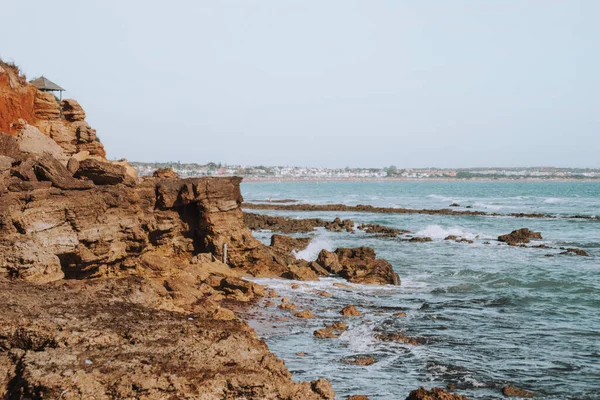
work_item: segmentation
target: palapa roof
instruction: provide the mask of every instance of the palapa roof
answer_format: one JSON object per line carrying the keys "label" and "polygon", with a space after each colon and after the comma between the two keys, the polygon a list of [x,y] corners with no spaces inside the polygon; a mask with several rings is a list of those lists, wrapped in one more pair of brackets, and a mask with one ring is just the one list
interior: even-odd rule
{"label": "palapa roof", "polygon": [[43,76],[40,77],[29,82],[33,85],[38,89],[44,91],[64,91],[66,90]]}

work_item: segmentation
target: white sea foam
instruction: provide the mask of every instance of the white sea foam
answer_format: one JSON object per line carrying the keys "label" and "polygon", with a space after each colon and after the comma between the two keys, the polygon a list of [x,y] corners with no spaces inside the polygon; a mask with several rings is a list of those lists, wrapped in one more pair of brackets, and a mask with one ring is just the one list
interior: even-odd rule
{"label": "white sea foam", "polygon": [[426,228],[416,233],[419,236],[425,236],[430,237],[433,239],[443,239],[448,236],[452,235],[469,239],[474,239],[477,235],[470,232],[465,231],[459,227],[451,227],[445,228],[439,225],[428,225]]}
{"label": "white sea foam", "polygon": [[431,194],[426,197],[436,199],[445,202],[452,202],[453,200],[453,198],[440,195],[435,194]]}
{"label": "white sea foam", "polygon": [[500,210],[506,208],[516,208],[514,207],[505,206],[499,205],[489,204],[481,202],[477,202],[473,204],[473,207],[480,208],[495,210]]}
{"label": "white sea foam", "polygon": [[319,253],[324,249],[331,251],[333,250],[333,246],[331,242],[327,237],[323,236],[319,236],[314,238],[305,249],[297,252],[293,250],[293,253],[297,259],[303,259],[307,261],[313,261],[317,259]]}
{"label": "white sea foam", "polygon": [[342,343],[346,344],[349,349],[353,352],[367,352],[372,351],[375,345],[375,339],[373,331],[373,326],[364,324],[350,329],[344,332],[339,338]]}
{"label": "white sea foam", "polygon": [[553,204],[558,203],[563,201],[563,199],[559,198],[547,198],[542,202],[548,204]]}

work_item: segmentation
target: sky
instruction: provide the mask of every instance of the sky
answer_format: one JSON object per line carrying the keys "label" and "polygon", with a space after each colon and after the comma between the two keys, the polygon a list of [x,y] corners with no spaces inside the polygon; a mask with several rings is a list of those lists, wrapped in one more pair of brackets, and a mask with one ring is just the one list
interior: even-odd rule
{"label": "sky", "polygon": [[0,10],[0,58],[17,63],[32,78],[42,74],[66,89],[65,97],[78,99],[112,159],[126,158],[131,161],[221,162],[229,164],[334,167],[444,167],[551,166],[600,168],[600,1],[556,0],[181,0],[159,1],[141,0],[22,0],[6,2]]}

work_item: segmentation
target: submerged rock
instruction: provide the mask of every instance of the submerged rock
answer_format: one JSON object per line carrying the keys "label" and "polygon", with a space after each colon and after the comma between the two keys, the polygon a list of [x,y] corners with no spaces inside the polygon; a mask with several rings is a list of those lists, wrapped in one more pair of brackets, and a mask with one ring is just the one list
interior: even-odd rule
{"label": "submerged rock", "polygon": [[581,256],[589,256],[589,254],[585,251],[581,249],[573,248],[567,248],[566,251],[564,251],[558,254],[564,255],[571,254]]}
{"label": "submerged rock", "polygon": [[344,358],[343,361],[344,363],[358,365],[367,366],[376,363],[376,359],[372,356],[360,355],[358,356],[352,356]]}

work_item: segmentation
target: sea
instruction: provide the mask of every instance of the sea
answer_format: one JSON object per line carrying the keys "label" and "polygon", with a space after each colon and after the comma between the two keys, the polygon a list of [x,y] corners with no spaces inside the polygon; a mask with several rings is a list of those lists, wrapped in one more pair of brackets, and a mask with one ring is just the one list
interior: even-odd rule
{"label": "sea", "polygon": [[[432,237],[432,242],[413,243],[394,238],[380,238],[360,231],[336,233],[321,229],[291,236],[313,237],[309,246],[295,255],[298,259],[315,260],[321,249],[366,246],[374,248],[378,256],[389,261],[402,280],[401,286],[333,285],[345,281],[334,277],[323,278],[316,283],[273,279],[253,279],[294,302],[300,310],[311,310],[317,318],[301,319],[275,307],[256,306],[252,325],[274,353],[285,362],[295,380],[305,381],[323,377],[331,381],[338,400],[358,393],[373,399],[404,399],[416,388],[448,387],[472,399],[503,399],[502,388],[509,384],[535,393],[537,399],[600,399],[600,220],[561,218],[518,218],[507,216],[465,216],[344,212],[247,211],[295,218],[352,219],[357,223],[374,223],[412,231],[415,235]],[[373,206],[438,209],[457,203],[456,210],[469,209],[498,213],[540,213],[564,217],[574,215],[600,216],[600,182],[258,182],[242,183],[242,194],[247,202],[288,199],[310,204],[369,204]],[[552,249],[512,247],[498,242],[496,237],[523,227],[542,233],[543,238],[534,244],[548,244]],[[337,339],[320,339],[313,336],[314,330],[336,321],[346,322],[350,328]],[[397,332],[420,339],[424,344],[417,346],[376,340],[375,334]],[[359,355],[373,356],[376,362],[369,366],[352,365],[347,360]],[[363,314],[359,317],[341,317],[340,308],[354,304]],[[584,249],[590,256],[562,255],[559,247]],[[272,232],[259,230],[254,236],[268,245]],[[473,240],[472,244],[443,240],[449,234]],[[332,297],[319,296],[316,290],[326,290]],[[405,317],[393,316],[400,312],[406,313]]]}

